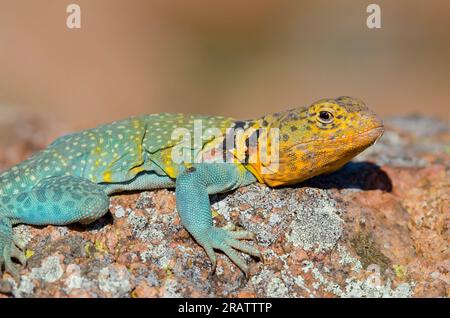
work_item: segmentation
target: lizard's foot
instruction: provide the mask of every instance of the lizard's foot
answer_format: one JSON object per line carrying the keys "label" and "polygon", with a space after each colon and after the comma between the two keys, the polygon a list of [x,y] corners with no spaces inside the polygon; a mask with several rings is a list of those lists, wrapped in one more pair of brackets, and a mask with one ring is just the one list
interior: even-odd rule
{"label": "lizard's foot", "polygon": [[4,268],[5,272],[9,273],[18,283],[20,280],[20,276],[18,267],[14,263],[12,259],[15,258],[24,267],[26,263],[26,258],[22,250],[18,248],[16,243],[14,241],[12,233],[12,226],[9,220],[4,217],[0,217],[0,274]]}
{"label": "lizard's foot", "polygon": [[12,259],[14,258],[24,267],[26,264],[26,257],[23,251],[18,248],[12,239],[5,241],[3,237],[0,236],[0,268],[3,268],[3,264],[4,266],[5,272],[9,273],[18,283],[20,281],[20,277],[19,270],[18,266],[14,263]]}
{"label": "lizard's foot", "polygon": [[196,238],[199,243],[205,250],[212,263],[212,274],[215,270],[217,261],[214,249],[222,250],[248,277],[248,267],[243,258],[239,256],[235,250],[238,250],[261,259],[261,254],[257,247],[238,241],[242,239],[251,240],[255,239],[254,233],[244,230],[234,231],[234,225],[229,225],[222,228],[211,227],[201,235],[197,236]]}

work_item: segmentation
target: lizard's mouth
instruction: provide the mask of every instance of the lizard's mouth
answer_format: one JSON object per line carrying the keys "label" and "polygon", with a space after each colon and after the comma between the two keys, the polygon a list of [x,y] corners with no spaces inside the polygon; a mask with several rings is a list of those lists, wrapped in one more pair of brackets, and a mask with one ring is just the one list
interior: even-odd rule
{"label": "lizard's mouth", "polygon": [[359,135],[372,135],[377,136],[381,135],[384,131],[384,127],[385,126],[382,125],[378,126],[371,128],[370,129],[363,132]]}
{"label": "lizard's mouth", "polygon": [[384,128],[383,124],[378,126],[374,127],[355,135],[348,135],[337,137],[324,138],[318,139],[314,139],[293,144],[285,149],[289,150],[293,148],[306,145],[312,143],[335,143],[344,144],[352,142],[363,143],[369,146],[376,143],[382,136],[384,132]]}
{"label": "lizard's mouth", "polygon": [[355,137],[355,143],[367,146],[367,147],[377,143],[378,141],[382,136],[384,132],[384,126],[379,126],[374,128],[373,128],[364,132],[360,134]]}

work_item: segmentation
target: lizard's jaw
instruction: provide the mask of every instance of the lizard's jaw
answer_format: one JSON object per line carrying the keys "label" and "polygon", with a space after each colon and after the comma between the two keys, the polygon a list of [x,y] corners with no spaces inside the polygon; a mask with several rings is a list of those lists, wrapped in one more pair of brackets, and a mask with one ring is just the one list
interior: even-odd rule
{"label": "lizard's jaw", "polygon": [[384,132],[384,127],[382,126],[378,127],[377,127],[368,132],[369,136],[367,137],[374,139],[374,140],[372,144],[376,144],[382,136]]}
{"label": "lizard's jaw", "polygon": [[381,124],[364,132],[350,136],[343,137],[326,140],[317,140],[305,143],[298,144],[288,148],[280,149],[278,163],[272,163],[268,168],[266,165],[265,174],[258,168],[258,179],[270,186],[276,186],[294,184],[324,173],[330,173],[340,168],[358,154],[373,144],[382,136],[384,129]]}

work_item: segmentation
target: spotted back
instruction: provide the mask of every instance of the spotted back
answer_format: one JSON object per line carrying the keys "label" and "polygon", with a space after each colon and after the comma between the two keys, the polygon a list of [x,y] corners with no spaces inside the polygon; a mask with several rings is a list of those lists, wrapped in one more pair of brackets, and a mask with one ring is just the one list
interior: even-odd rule
{"label": "spotted back", "polygon": [[[171,158],[172,148],[183,141],[179,133],[187,134],[193,149],[195,144],[194,126],[200,129],[199,136],[205,135],[207,129],[215,127],[223,134],[229,126],[233,125],[233,119],[219,116],[190,115],[163,113],[152,115],[137,116],[68,135],[59,138],[48,147],[4,174],[10,184],[16,178],[21,179],[16,182],[24,181],[28,185],[47,177],[57,175],[71,175],[84,177],[96,183],[115,183],[127,181],[133,178],[142,171],[152,171],[175,178],[180,168]],[[214,141],[211,139],[200,139],[201,144],[198,149],[202,149],[205,144]]]}

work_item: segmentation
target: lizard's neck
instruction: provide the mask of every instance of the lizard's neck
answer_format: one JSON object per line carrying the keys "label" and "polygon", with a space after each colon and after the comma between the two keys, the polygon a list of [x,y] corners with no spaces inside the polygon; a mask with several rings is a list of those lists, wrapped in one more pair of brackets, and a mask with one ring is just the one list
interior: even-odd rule
{"label": "lizard's neck", "polygon": [[266,178],[265,175],[276,173],[279,162],[279,147],[278,143],[279,139],[278,122],[281,114],[275,113],[252,120],[242,121],[236,122],[235,128],[240,128],[244,130],[240,137],[235,140],[236,148],[233,152],[236,158],[256,177],[259,182],[271,185]]}

